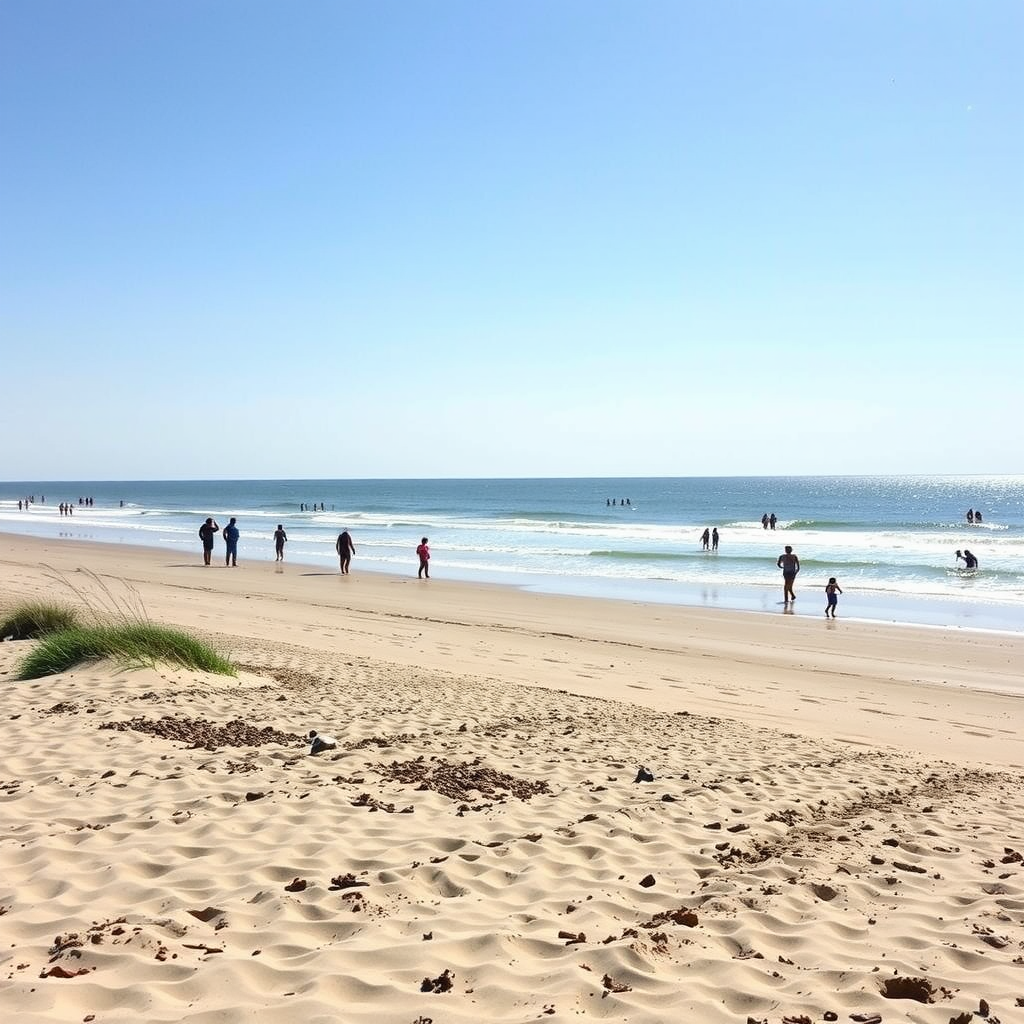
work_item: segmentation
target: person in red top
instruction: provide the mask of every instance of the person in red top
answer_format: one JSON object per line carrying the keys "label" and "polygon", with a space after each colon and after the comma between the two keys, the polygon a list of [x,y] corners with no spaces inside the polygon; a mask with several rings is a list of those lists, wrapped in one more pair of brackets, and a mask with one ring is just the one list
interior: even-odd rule
{"label": "person in red top", "polygon": [[427,537],[423,537],[416,550],[419,560],[419,565],[418,578],[425,578],[429,579],[429,563],[430,555]]}

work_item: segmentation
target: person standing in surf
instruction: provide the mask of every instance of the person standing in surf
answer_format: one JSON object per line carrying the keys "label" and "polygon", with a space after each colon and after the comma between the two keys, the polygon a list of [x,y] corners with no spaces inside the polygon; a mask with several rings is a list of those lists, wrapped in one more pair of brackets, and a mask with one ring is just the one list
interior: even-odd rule
{"label": "person standing in surf", "polygon": [[838,585],[836,577],[830,577],[825,589],[827,602],[825,610],[825,614],[826,618],[830,617],[834,619],[836,614],[838,595],[843,593],[841,587]]}
{"label": "person standing in surf", "polygon": [[336,543],[336,550],[339,556],[340,570],[342,574],[348,574],[352,555],[354,552],[354,544],[349,532],[345,529],[338,537]]}
{"label": "person standing in surf", "polygon": [[793,590],[793,583],[800,570],[800,564],[798,556],[794,553],[790,545],[786,545],[783,554],[777,559],[777,567],[782,568],[784,583],[784,605],[795,600],[795,594]]}
{"label": "person standing in surf", "polygon": [[282,524],[278,524],[277,528],[273,536],[275,547],[276,557],[276,561],[283,561],[284,551],[284,546],[287,541],[287,534],[283,528]]}

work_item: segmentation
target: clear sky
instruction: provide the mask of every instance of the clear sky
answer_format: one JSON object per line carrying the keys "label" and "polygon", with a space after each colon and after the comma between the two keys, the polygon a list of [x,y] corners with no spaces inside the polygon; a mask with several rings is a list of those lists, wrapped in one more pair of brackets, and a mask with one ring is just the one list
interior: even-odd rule
{"label": "clear sky", "polygon": [[686,0],[471,0],[467,2],[303,0],[0,0],[0,342],[3,374],[1,479],[66,479],[1022,472],[1024,456],[1024,7],[1022,2],[690,2]]}

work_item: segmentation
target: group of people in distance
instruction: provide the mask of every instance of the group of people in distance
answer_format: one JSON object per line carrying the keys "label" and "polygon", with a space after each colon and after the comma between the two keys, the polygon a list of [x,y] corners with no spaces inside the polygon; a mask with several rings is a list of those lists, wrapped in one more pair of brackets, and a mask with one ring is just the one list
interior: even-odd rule
{"label": "group of people in distance", "polygon": [[[237,550],[240,533],[235,516],[222,531],[212,516],[208,517],[198,531],[202,542],[204,565],[211,565],[215,534],[221,531],[225,541],[225,566],[237,567]],[[800,560],[790,545],[785,545],[784,552],[777,558],[777,567],[782,570],[784,586],[784,605],[788,607],[796,599],[793,585],[800,570]],[[341,575],[348,574],[355,547],[349,530],[344,530],[338,535],[335,546],[339,559]],[[843,593],[835,577],[830,577],[825,587],[826,599],[825,616],[835,619],[839,595]],[[427,537],[423,537],[415,550],[419,563],[417,577],[430,579],[429,569],[430,553]],[[699,538],[704,550],[718,551],[719,533],[716,527],[704,529]],[[276,561],[284,561],[284,546],[288,539],[282,524],[278,524],[273,536]],[[966,570],[976,570],[979,565],[977,557],[967,549],[955,551],[958,567],[961,560]],[[774,514],[764,517],[761,522],[765,529],[774,529],[777,521]],[[968,522],[981,522],[981,514],[968,510]]]}
{"label": "group of people in distance", "polygon": [[973,509],[969,509],[966,514],[967,523],[971,525],[981,524],[983,521],[983,515],[981,511],[974,511]]}
{"label": "group of people in distance", "polygon": [[[215,534],[221,532],[226,544],[225,566],[237,567],[237,550],[240,534],[235,517],[231,517],[223,532],[213,517],[208,517],[199,529],[198,533],[202,543],[204,565],[211,565]],[[338,535],[335,546],[339,559],[341,574],[349,574],[351,559],[356,550],[349,530],[344,530]],[[427,537],[423,537],[416,550],[419,563],[418,578],[430,579],[429,568],[430,554]],[[284,547],[288,538],[282,524],[278,524],[273,536],[275,551],[275,561],[284,561]]]}

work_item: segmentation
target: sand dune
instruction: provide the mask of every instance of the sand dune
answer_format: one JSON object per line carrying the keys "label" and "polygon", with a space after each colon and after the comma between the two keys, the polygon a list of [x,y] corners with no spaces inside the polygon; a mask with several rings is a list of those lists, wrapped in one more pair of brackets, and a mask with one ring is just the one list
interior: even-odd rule
{"label": "sand dune", "polygon": [[[243,666],[238,680],[160,667],[125,670],[100,662],[40,681],[12,682],[14,665],[32,641],[0,644],[3,738],[0,799],[0,1001],[7,1021],[379,1021],[403,1024],[585,1020],[723,1022],[875,1019],[941,1024],[987,1008],[989,1021],[1024,1021],[1024,824],[1018,698],[1011,695],[1019,640],[971,635],[954,646],[924,631],[905,631],[906,641],[865,627],[834,649],[835,632],[791,630],[789,621],[541,600],[477,589],[361,580],[338,598],[255,567],[246,576],[163,567],[148,580],[133,557],[102,548],[88,564],[111,580],[135,578],[151,615],[199,629]],[[5,596],[46,593],[54,585],[32,544],[7,553]],[[332,734],[338,747],[311,757],[303,737],[311,728]],[[819,702],[805,718],[786,709],[803,697]],[[600,671],[616,648],[618,672]]]}

